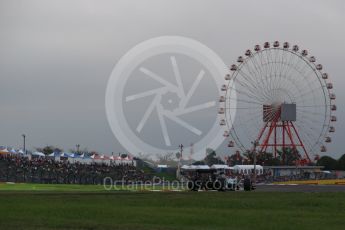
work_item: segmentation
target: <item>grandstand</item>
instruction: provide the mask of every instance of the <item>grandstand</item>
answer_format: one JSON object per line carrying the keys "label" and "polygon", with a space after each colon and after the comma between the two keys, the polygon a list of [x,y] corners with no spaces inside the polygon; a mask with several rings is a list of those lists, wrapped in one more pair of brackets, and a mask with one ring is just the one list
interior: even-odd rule
{"label": "grandstand", "polygon": [[71,162],[67,160],[59,160],[49,157],[41,157],[37,156],[29,157],[25,155],[18,154],[2,153],[0,156],[0,181],[5,182],[45,183],[70,184],[102,184],[105,177],[112,178],[113,181],[123,181],[127,183],[131,182],[144,181],[148,179],[149,175],[135,166],[134,162],[125,161],[120,164],[113,161],[105,163],[106,162],[91,162],[85,163],[77,161],[78,162]]}

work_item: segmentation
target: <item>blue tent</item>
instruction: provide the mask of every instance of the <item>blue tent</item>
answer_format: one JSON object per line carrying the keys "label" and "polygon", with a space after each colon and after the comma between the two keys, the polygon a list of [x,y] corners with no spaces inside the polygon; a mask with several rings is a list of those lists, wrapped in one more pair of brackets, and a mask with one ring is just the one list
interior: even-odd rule
{"label": "blue tent", "polygon": [[15,154],[17,154],[17,152],[13,147],[10,151],[10,153]]}
{"label": "blue tent", "polygon": [[68,158],[69,156],[69,154],[68,153],[64,153],[64,152],[60,154],[60,157],[64,157]]}
{"label": "blue tent", "polygon": [[50,157],[59,157],[60,156],[60,152],[54,152],[48,155]]}
{"label": "blue tent", "polygon": [[75,153],[71,153],[70,155],[69,153],[69,158],[80,158],[80,155]]}

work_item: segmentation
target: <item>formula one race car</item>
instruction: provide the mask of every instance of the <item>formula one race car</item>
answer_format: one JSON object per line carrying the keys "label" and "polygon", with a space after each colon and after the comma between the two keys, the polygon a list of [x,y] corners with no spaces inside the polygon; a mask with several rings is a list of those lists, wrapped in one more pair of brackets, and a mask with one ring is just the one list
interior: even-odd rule
{"label": "formula one race car", "polygon": [[193,191],[206,190],[228,191],[227,190],[233,191],[242,189],[243,185],[242,186],[242,181],[238,181],[236,177],[233,178],[229,176],[226,176],[224,172],[219,172],[218,170],[212,169],[195,169],[197,170],[190,171],[184,175],[187,180],[187,185],[189,190]]}

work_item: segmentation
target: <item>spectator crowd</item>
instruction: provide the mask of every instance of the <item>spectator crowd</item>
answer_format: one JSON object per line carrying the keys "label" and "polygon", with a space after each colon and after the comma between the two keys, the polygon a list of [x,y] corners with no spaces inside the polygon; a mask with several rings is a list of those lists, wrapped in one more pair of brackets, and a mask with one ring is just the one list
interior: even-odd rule
{"label": "spectator crowd", "polygon": [[29,183],[45,183],[68,184],[102,184],[105,177],[110,177],[114,181],[122,181],[126,183],[135,182],[142,182],[148,180],[149,176],[139,169],[132,163],[120,164],[113,164],[97,163],[93,162],[88,164],[77,162],[72,163],[68,161],[59,161],[47,158],[35,158],[29,159],[28,157],[15,155],[0,155],[0,181],[4,182]]}

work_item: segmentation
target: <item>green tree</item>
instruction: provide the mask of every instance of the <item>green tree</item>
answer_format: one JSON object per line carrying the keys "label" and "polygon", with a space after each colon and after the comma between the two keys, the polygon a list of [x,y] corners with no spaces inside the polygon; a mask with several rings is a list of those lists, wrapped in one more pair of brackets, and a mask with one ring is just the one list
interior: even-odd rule
{"label": "green tree", "polygon": [[197,161],[192,164],[193,165],[205,165],[205,162],[203,161]]}
{"label": "green tree", "polygon": [[323,156],[317,161],[316,165],[320,166],[324,166],[324,169],[327,170],[335,170],[337,168],[337,164],[338,164],[337,160],[336,160],[331,157],[327,156]]}
{"label": "green tree", "polygon": [[231,166],[238,165],[242,164],[243,160],[243,156],[238,152],[235,153],[229,156],[227,160],[227,164]]}
{"label": "green tree", "polygon": [[[267,165],[274,166],[279,165],[281,164],[279,159],[275,158],[272,153],[266,152],[257,152],[256,159],[257,164],[262,165]],[[252,151],[248,151],[243,155],[246,157],[248,165],[249,164],[253,164],[254,162],[254,154]]]}
{"label": "green tree", "polygon": [[338,159],[336,169],[339,170],[345,170],[345,154],[344,154]]}
{"label": "green tree", "polygon": [[217,155],[215,151],[215,150],[208,148],[207,147],[206,152],[207,156],[205,157],[204,162],[208,165],[210,166],[214,164],[225,164],[225,162],[220,159]]}
{"label": "green tree", "polygon": [[63,151],[62,149],[57,147],[51,146],[47,145],[49,146],[46,146],[42,148],[37,148],[35,149],[39,152],[45,153],[43,154],[48,155],[54,152],[58,152],[59,153]]}
{"label": "green tree", "polygon": [[274,166],[279,165],[281,164],[279,160],[280,159],[275,158],[272,153],[266,152],[260,152],[262,153],[258,153],[257,158],[257,160],[258,164],[263,165],[267,165]]}
{"label": "green tree", "polygon": [[300,158],[301,160],[301,155],[299,153],[297,149],[292,148],[288,147],[289,148],[284,148],[281,150],[277,150],[278,155],[279,157],[279,159],[283,165],[296,165],[297,162]]}

